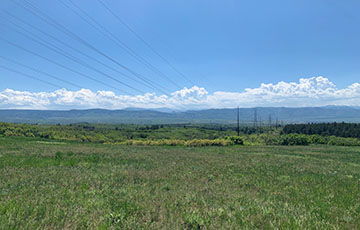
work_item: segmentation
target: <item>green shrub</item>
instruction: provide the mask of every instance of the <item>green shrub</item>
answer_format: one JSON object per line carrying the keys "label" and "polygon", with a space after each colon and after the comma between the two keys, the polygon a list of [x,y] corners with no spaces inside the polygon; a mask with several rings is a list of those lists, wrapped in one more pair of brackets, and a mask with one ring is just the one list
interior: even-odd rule
{"label": "green shrub", "polygon": [[360,141],[358,139],[354,138],[347,138],[331,136],[329,138],[328,136],[328,140],[327,144],[329,145],[342,146],[360,146]]}
{"label": "green shrub", "polygon": [[192,147],[212,146],[228,146],[232,144],[232,143],[230,140],[220,139],[211,140],[203,139],[202,140],[198,139],[194,139],[185,142],[185,146]]}
{"label": "green shrub", "polygon": [[[144,146],[183,146],[185,145],[185,141],[181,140],[126,140],[128,141],[119,142],[115,144],[125,145]],[[106,144],[110,144],[112,143],[108,143]]]}
{"label": "green shrub", "polygon": [[171,146],[183,146],[185,145],[185,141],[183,140],[162,140],[158,141],[160,145]]}
{"label": "green shrub", "polygon": [[237,145],[244,145],[244,141],[242,137],[236,136],[228,136],[230,137],[226,137],[225,139],[231,141],[232,144]]}
{"label": "green shrub", "polygon": [[279,145],[280,141],[280,137],[279,134],[269,133],[263,133],[265,134],[260,134],[259,137],[259,143],[267,145]]}
{"label": "green shrub", "polygon": [[280,144],[283,145],[308,145],[310,144],[309,137],[307,135],[299,134],[290,134],[286,135],[281,135],[280,138]]}
{"label": "green shrub", "polygon": [[311,144],[327,144],[328,142],[327,138],[319,135],[309,135],[308,138]]}
{"label": "green shrub", "polygon": [[[187,141],[181,140],[129,140],[121,142],[115,143],[121,145],[142,146],[182,146],[193,147],[214,146],[227,146],[235,144],[231,141],[227,139],[217,139],[213,140],[203,139],[195,139]],[[105,144],[113,144],[109,142]]]}

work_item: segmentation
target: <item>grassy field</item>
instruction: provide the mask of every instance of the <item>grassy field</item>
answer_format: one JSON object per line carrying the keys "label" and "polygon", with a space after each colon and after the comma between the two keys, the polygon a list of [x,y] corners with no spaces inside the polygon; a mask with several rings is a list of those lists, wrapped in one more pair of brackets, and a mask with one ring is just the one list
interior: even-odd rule
{"label": "grassy field", "polygon": [[360,222],[360,147],[310,146],[302,147],[288,146],[245,146],[193,148],[187,147],[157,147],[123,146],[47,141],[28,138],[0,138],[0,229],[206,229],[359,229]]}

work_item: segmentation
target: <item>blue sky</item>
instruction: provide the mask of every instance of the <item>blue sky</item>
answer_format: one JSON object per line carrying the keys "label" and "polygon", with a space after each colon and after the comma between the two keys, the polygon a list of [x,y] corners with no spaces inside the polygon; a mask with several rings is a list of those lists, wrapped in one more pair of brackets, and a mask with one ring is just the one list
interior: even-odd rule
{"label": "blue sky", "polygon": [[[358,81],[360,74],[360,43],[359,17],[360,2],[353,0],[344,1],[326,0],[309,0],[295,1],[291,0],[257,1],[224,0],[220,1],[202,0],[195,1],[143,0],[120,1],[102,0],[151,45],[198,86],[204,88],[211,94],[221,91],[228,92],[242,92],[247,88],[257,88],[263,83],[298,82],[300,78],[323,76],[327,78],[339,88],[345,88]],[[54,19],[106,54],[172,92],[180,90],[178,86],[191,88],[193,85],[184,80],[113,17],[95,0],[73,0],[79,6],[102,24],[141,56],[175,82],[177,86],[164,79],[139,63],[111,41],[105,38],[69,10],[58,0],[28,0]],[[21,45],[42,55],[116,87],[137,94],[137,93],[99,74],[45,48],[8,28],[14,20],[2,10],[7,10],[18,17],[90,55],[116,68],[117,66],[48,25],[9,0],[4,0],[0,2],[1,14],[1,37]],[[44,71],[93,91],[104,90],[120,94],[117,90],[74,74],[0,41],[1,55],[18,61]],[[7,89],[34,92],[52,92],[57,88],[0,69],[1,84],[0,91]],[[153,92],[154,90],[120,77],[116,73],[86,59],[82,59],[93,67],[119,79],[144,92]],[[1,64],[47,80],[74,91],[79,89],[34,73],[11,64],[0,59]],[[40,34],[40,37],[60,47],[57,43]],[[77,57],[84,58],[77,54],[70,52]],[[23,0],[15,0],[23,5]],[[70,5],[69,0],[61,0]]]}

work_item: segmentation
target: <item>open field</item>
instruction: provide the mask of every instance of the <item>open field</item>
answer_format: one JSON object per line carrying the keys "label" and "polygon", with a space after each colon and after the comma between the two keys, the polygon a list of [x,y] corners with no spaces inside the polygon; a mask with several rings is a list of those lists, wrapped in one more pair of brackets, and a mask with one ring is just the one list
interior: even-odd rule
{"label": "open field", "polygon": [[0,229],[249,229],[357,229],[360,225],[360,147],[314,146],[244,146],[192,148],[188,147],[143,146],[126,146],[54,141],[26,138],[0,137]]}

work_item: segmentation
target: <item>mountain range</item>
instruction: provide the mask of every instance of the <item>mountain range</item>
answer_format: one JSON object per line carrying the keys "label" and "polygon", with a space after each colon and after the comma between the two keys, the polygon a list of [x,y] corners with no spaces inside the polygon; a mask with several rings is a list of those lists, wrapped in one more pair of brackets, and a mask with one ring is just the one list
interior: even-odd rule
{"label": "mountain range", "polygon": [[[206,110],[177,112],[163,109],[161,110],[130,109],[116,110],[95,109],[83,110],[70,110],[66,111],[50,110],[0,110],[0,122],[27,123],[52,124],[62,123],[63,124],[87,122],[90,123],[109,123],[156,124],[193,123],[223,123],[225,124],[236,123],[237,117],[237,109],[210,109]],[[257,122],[268,123],[277,121],[287,123],[329,122],[360,122],[360,107],[332,106],[326,107],[308,107],[298,108],[276,107],[246,108],[240,108],[240,121],[243,123],[253,123],[256,112]]]}

